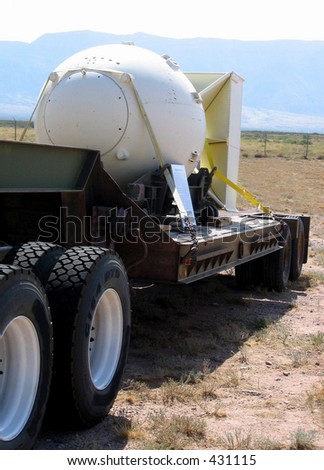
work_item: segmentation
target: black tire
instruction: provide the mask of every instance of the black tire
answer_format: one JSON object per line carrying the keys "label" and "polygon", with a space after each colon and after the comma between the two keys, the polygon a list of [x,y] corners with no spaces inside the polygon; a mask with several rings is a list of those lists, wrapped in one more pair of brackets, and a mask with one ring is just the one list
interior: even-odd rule
{"label": "black tire", "polygon": [[12,248],[5,258],[4,263],[10,264],[16,266],[32,271],[38,278],[45,287],[52,270],[58,260],[65,250],[62,246],[49,243],[39,242],[29,242]]}
{"label": "black tire", "polygon": [[282,240],[280,244],[283,248],[264,257],[264,285],[270,289],[281,293],[287,286],[289,281],[291,261],[292,242],[290,230],[288,225],[285,225],[282,234]]}
{"label": "black tire", "polygon": [[235,266],[235,276],[237,284],[240,289],[244,289],[249,290],[254,288],[261,284],[263,280],[263,258],[252,260],[243,264]]}
{"label": "black tire", "polygon": [[91,426],[101,421],[109,412],[119,389],[127,356],[130,333],[130,299],[127,275],[120,258],[110,250],[93,247],[76,247],[66,251],[60,258],[52,272],[46,288],[52,310],[54,333],[54,371],[49,403],[48,418],[52,424],[57,424],[57,416],[60,424],[63,416],[66,426]]}
{"label": "black tire", "polygon": [[291,262],[290,273],[289,277],[291,281],[295,281],[300,277],[304,260],[305,240],[305,233],[304,224],[300,218],[298,222],[297,236],[292,242]]}
{"label": "black tire", "polygon": [[45,292],[40,282],[32,273],[13,266],[0,265],[0,411],[0,450],[31,449],[35,444],[44,416],[49,393],[52,368],[52,328],[49,308]]}

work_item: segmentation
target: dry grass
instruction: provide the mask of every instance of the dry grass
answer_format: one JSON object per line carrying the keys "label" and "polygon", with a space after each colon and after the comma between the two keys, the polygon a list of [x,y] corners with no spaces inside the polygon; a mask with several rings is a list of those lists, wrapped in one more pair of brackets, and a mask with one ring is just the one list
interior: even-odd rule
{"label": "dry grass", "polygon": [[191,401],[196,393],[196,389],[190,385],[182,382],[176,382],[173,380],[169,380],[162,385],[160,390],[162,403],[165,405],[169,405],[176,402],[183,403],[187,403]]}
{"label": "dry grass", "polygon": [[190,449],[194,447],[206,437],[206,424],[204,420],[197,418],[193,416],[173,414],[168,417],[162,410],[151,414],[147,419],[146,424],[149,429],[148,436],[143,442],[143,446],[145,449],[164,450],[173,450]]}
{"label": "dry grass", "polygon": [[324,159],[324,136],[320,134],[283,133],[267,132],[247,132],[243,131],[241,138],[241,153],[244,158],[253,157],[259,158],[270,157],[275,157],[284,158],[289,160],[306,159]]}
{"label": "dry grass", "polygon": [[324,428],[324,381],[319,384],[313,387],[313,389],[307,393],[307,404],[311,411],[314,415],[318,426],[323,432]]}
{"label": "dry grass", "polygon": [[119,411],[118,421],[113,427],[117,438],[123,440],[134,440],[141,441],[146,439],[148,435],[143,425],[140,421],[135,419],[128,415],[127,409],[123,409]]}
{"label": "dry grass", "polygon": [[161,410],[150,413],[143,421],[135,418],[128,418],[125,411],[125,417],[122,417],[114,427],[115,434],[118,439],[132,441],[135,447],[145,449],[168,450],[191,448],[197,443],[206,438],[206,424],[204,420],[192,416],[175,414],[167,415]]}
{"label": "dry grass", "polygon": [[[0,121],[0,140],[15,140],[19,141],[22,135],[26,123],[21,121]],[[27,131],[25,136],[24,141],[33,142],[35,141],[35,132],[33,127],[29,127]]]}
{"label": "dry grass", "polygon": [[241,429],[236,429],[232,432],[226,432],[224,436],[219,439],[222,448],[230,450],[253,449],[252,440],[252,434]]}
{"label": "dry grass", "polygon": [[[299,213],[303,213],[313,215],[323,214],[324,204],[322,196],[324,192],[324,161],[289,160],[271,157],[262,159],[242,159],[240,165],[240,171],[239,176],[240,184],[249,190],[260,202],[278,212]],[[245,200],[239,198],[239,206],[246,209],[251,208]]]}
{"label": "dry grass", "polygon": [[[303,138],[294,135],[286,134],[275,135],[272,140],[276,145],[275,151],[271,150],[272,146],[268,142],[267,149],[267,158],[255,158],[255,154],[259,152],[262,141],[262,134],[256,135],[252,133],[242,133],[241,151],[249,157],[241,158],[239,182],[256,196],[264,204],[269,206],[276,211],[306,213],[318,216],[323,213],[324,205],[322,195],[324,191],[324,136],[316,135],[309,137],[312,144],[308,146],[311,150],[308,161],[304,159],[300,150],[304,144],[296,144],[291,142],[297,141],[304,142]],[[246,202],[240,199],[239,204],[246,209]]]}
{"label": "dry grass", "polygon": [[292,439],[291,447],[289,447],[293,450],[313,450],[316,448],[315,444],[316,436],[316,432],[314,431],[308,431],[301,428],[299,428],[293,436]]}
{"label": "dry grass", "polygon": [[323,351],[324,347],[324,332],[320,331],[319,331],[315,334],[311,335],[310,340],[313,345],[320,350]]}

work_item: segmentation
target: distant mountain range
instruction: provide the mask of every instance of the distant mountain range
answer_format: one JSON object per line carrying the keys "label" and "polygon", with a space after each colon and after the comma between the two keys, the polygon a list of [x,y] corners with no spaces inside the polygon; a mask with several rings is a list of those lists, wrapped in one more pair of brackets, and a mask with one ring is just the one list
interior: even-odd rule
{"label": "distant mountain range", "polygon": [[131,41],[138,45],[152,50],[160,54],[166,53],[175,58],[184,72],[223,72],[234,71],[245,79],[244,88],[242,129],[257,129],[324,133],[324,41],[296,41],[288,40],[266,41],[244,41],[203,38],[183,39],[166,38],[139,33],[128,35],[116,35],[86,31],[65,33],[47,34],[31,43],[0,41],[0,119],[27,119],[31,114],[42,86],[49,74],[58,64],[71,55],[83,49],[99,45]]}

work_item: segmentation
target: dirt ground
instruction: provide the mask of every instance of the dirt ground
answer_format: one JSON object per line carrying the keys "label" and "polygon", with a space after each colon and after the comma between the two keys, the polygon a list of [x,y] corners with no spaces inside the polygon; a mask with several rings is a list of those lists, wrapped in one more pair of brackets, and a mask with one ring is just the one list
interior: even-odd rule
{"label": "dirt ground", "polygon": [[280,294],[260,288],[253,291],[238,290],[233,273],[229,272],[190,286],[157,286],[133,290],[133,329],[129,357],[122,388],[110,413],[102,423],[89,430],[55,432],[44,428],[37,443],[36,449],[254,449],[324,449],[324,270],[322,260],[317,253],[323,253],[324,240],[317,235],[319,226],[311,238],[311,255],[300,279],[290,285],[286,291]]}

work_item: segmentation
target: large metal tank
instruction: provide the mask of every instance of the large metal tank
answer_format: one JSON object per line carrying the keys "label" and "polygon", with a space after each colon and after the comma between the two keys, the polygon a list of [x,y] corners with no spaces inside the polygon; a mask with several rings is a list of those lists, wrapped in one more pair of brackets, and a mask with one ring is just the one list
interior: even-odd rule
{"label": "large metal tank", "polygon": [[110,173],[121,186],[134,181],[144,174],[157,168],[162,164],[176,163],[185,165],[187,176],[191,173],[198,164],[205,140],[205,116],[200,97],[189,80],[181,71],[177,63],[168,56],[162,56],[134,45],[121,44],[96,47],[85,50],[72,56],[61,64],[52,72],[41,93],[35,116],[36,138],[38,142],[100,150],[105,170]]}

